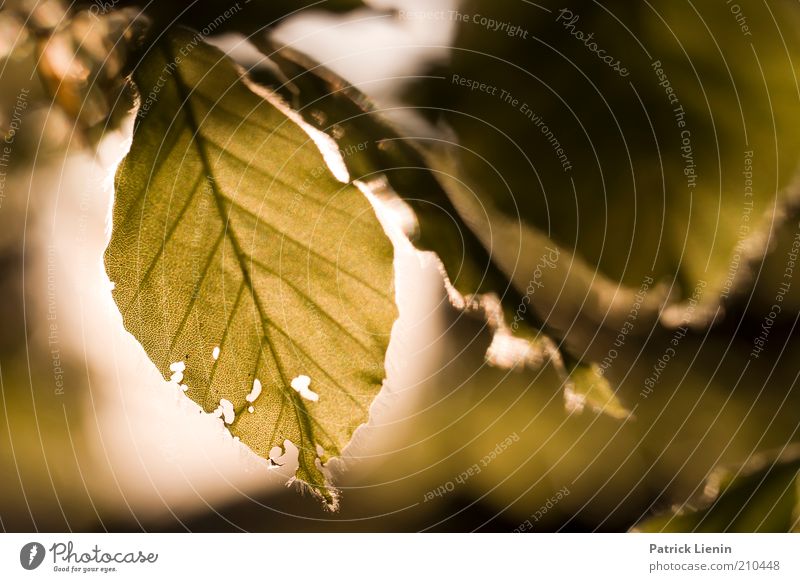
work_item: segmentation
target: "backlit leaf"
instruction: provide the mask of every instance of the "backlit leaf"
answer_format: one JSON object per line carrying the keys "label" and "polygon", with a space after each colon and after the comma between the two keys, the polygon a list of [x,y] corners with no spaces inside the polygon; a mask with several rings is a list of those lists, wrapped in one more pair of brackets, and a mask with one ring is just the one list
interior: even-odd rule
{"label": "backlit leaf", "polygon": [[357,188],[334,179],[316,145],[273,97],[255,94],[231,61],[187,30],[179,29],[154,46],[133,74],[142,98],[131,150],[117,172],[112,236],[105,262],[126,327],[136,337],[164,376],[181,385],[206,413],[220,413],[231,433],[265,459],[289,441],[300,449],[297,478],[333,509],[338,501],[321,464],[340,454],[356,427],[365,422],[384,375],[384,357],[396,311],[393,294],[392,248],[367,200]]}

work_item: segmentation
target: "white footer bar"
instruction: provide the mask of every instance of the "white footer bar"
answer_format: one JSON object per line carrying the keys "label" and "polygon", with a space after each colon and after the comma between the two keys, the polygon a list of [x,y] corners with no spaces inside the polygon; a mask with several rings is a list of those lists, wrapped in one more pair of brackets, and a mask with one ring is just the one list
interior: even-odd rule
{"label": "white footer bar", "polygon": [[311,580],[318,576],[326,582],[390,581],[419,582],[426,580],[496,580],[498,576],[512,576],[511,580],[574,580],[587,575],[587,579],[638,580],[760,580],[767,581],[800,580],[800,535],[788,534],[397,534],[1,534],[0,539],[0,580],[172,580],[171,576],[199,576],[204,579],[234,580],[248,574],[258,580]]}

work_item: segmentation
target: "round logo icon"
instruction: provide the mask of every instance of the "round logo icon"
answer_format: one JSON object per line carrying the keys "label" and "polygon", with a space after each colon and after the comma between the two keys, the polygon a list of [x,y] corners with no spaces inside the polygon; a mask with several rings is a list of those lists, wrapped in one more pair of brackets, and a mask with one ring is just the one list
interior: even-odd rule
{"label": "round logo icon", "polygon": [[40,566],[44,559],[46,552],[44,546],[37,542],[30,542],[23,546],[20,552],[20,562],[23,568],[27,570],[33,570]]}

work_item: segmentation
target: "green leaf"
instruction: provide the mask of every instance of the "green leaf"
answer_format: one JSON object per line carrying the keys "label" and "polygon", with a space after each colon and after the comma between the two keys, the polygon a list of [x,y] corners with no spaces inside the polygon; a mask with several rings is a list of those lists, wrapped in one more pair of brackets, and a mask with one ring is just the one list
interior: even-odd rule
{"label": "green leaf", "polygon": [[648,519],[636,527],[637,531],[653,532],[800,532],[800,450],[797,445],[791,445],[778,455],[762,453],[743,466],[735,468],[718,468],[709,478],[702,496],[687,507],[680,507],[674,512]]}
{"label": "green leaf", "polygon": [[[142,99],[131,149],[117,173],[112,237],[106,255],[106,265],[126,327],[139,341],[163,375],[186,387],[188,396],[209,413],[221,413],[231,433],[263,458],[289,440],[300,449],[296,478],[334,509],[338,499],[320,463],[340,454],[356,428],[367,420],[369,406],[380,388],[384,374],[384,359],[396,310],[393,293],[392,248],[367,200],[356,187],[335,181],[313,141],[284,110],[274,95],[257,96],[229,59],[188,30],[177,29],[152,49],[133,74]],[[251,403],[254,385],[260,383],[263,392]]]}

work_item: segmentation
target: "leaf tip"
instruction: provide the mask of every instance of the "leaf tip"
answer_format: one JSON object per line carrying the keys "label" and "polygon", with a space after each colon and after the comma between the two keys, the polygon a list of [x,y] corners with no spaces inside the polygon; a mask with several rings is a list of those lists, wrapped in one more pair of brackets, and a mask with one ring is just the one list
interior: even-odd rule
{"label": "leaf tip", "polygon": [[570,413],[581,413],[587,405],[595,412],[605,414],[619,420],[635,420],[634,413],[622,404],[611,385],[601,372],[597,364],[578,364],[570,373],[564,385],[564,400],[566,410]]}
{"label": "leaf tip", "polygon": [[323,509],[332,513],[338,512],[340,507],[340,491],[325,479],[323,483],[319,484],[313,484],[294,476],[286,484],[287,487],[293,487],[298,490],[301,494],[310,493],[313,497],[322,502]]}

